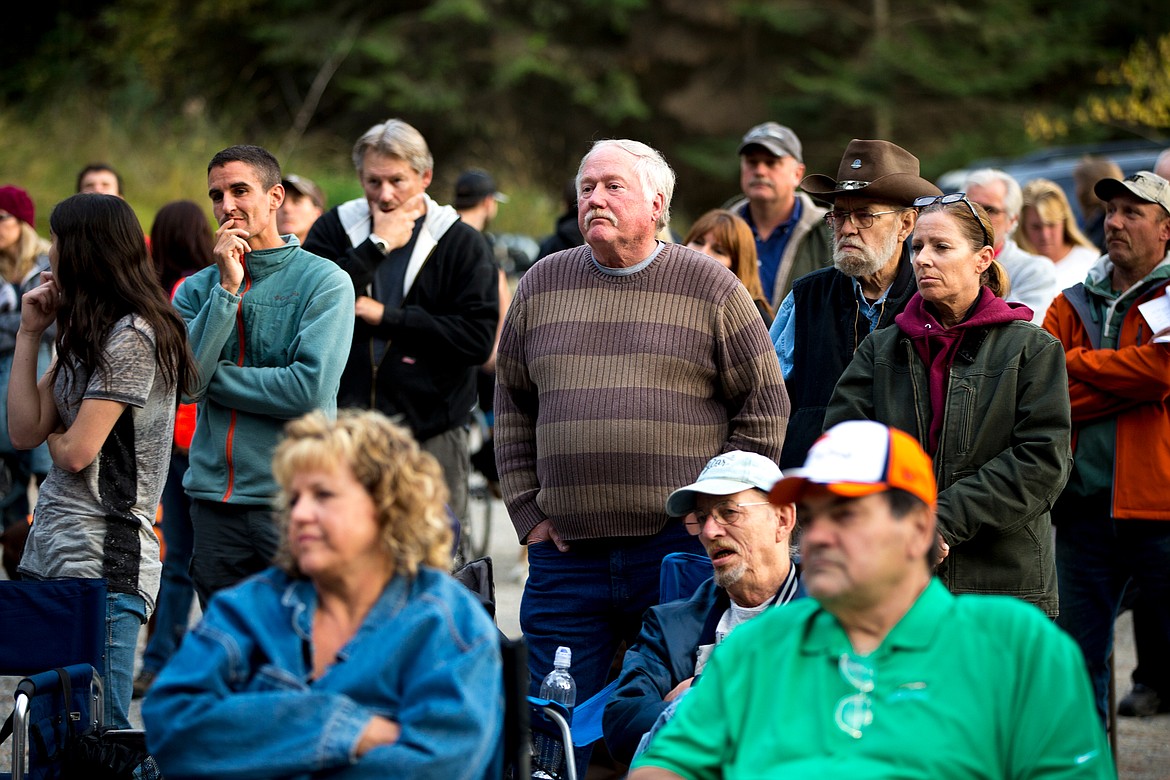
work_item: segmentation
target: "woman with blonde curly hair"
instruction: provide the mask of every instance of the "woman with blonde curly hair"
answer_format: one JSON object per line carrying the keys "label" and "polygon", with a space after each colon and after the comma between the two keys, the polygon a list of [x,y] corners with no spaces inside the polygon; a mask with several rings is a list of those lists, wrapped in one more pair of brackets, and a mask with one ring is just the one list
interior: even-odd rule
{"label": "woman with blonde curly hair", "polygon": [[444,571],[450,563],[451,530],[446,509],[447,492],[438,461],[420,449],[407,430],[375,411],[344,410],[333,421],[317,411],[290,423],[274,457],[273,471],[281,491],[283,538],[277,565],[216,596],[148,693],[143,706],[148,742],[164,773],[188,777],[288,777],[330,770],[330,777],[492,777],[502,722],[502,677],[497,628],[472,594]]}

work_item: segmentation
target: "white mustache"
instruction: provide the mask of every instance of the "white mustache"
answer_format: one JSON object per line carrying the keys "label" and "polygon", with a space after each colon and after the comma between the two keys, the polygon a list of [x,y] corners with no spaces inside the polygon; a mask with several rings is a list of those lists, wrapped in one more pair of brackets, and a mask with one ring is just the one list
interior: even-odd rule
{"label": "white mustache", "polygon": [[585,221],[586,227],[590,226],[595,219],[604,219],[611,222],[616,228],[618,224],[616,217],[613,213],[604,210],[594,209],[587,213]]}

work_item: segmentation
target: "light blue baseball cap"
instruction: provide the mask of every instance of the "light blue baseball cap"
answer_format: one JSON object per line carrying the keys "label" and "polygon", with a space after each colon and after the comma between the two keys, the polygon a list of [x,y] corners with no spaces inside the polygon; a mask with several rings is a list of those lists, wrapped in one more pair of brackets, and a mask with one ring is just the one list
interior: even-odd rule
{"label": "light blue baseball cap", "polygon": [[696,482],[676,490],[670,494],[666,503],[666,513],[674,518],[684,516],[694,510],[697,495],[730,495],[749,489],[758,489],[766,493],[783,477],[783,473],[771,459],[757,453],[736,450],[718,455],[707,463]]}

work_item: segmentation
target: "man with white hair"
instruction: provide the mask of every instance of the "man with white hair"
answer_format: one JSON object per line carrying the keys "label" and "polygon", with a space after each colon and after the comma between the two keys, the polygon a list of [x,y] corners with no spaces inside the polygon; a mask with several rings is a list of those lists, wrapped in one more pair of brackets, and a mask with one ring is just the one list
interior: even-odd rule
{"label": "man with white hair", "polygon": [[1095,720],[1091,690],[1077,646],[1038,609],[1013,597],[951,594],[931,572],[937,556],[937,485],[931,460],[912,436],[876,422],[853,420],[834,425],[811,447],[803,468],[789,472],[769,492],[774,504],[796,503],[801,529],[801,581],[810,596],[756,618],[730,636],[710,658],[702,677],[634,765],[630,780],[717,780],[721,778],[1033,778],[1107,780],[1116,777],[1104,733]]}
{"label": "man with white hair", "polygon": [[799,467],[812,443],[823,432],[825,413],[834,388],[858,347],[868,334],[892,325],[916,291],[909,241],[918,217],[913,202],[922,195],[941,195],[941,190],[920,175],[919,159],[906,150],[886,140],[853,139],[846,147],[835,178],[825,174],[808,175],[802,185],[805,191],[834,205],[823,217],[832,230],[833,266],[810,273],[796,281],[778,309],[770,331],[792,406],[792,416],[779,466],[783,468]]}
{"label": "man with white hair", "polygon": [[968,198],[986,210],[994,230],[994,245],[995,257],[1008,273],[1010,285],[1007,300],[1026,304],[1033,312],[1032,322],[1042,324],[1047,308],[1058,291],[1054,264],[1048,258],[1027,252],[1020,248],[1011,237],[1019,219],[1023,198],[1020,186],[1011,175],[1001,170],[986,168],[973,171],[967,177],[965,188]]}
{"label": "man with white hair", "polygon": [[675,175],[660,153],[641,142],[603,139],[584,156],[577,175],[579,222],[586,244],[545,257],[523,276],[505,320],[497,357],[496,452],[503,493],[519,541],[527,545],[530,570],[519,618],[528,644],[532,689],[551,668],[558,645],[570,646],[579,702],[603,688],[617,646],[637,638],[644,610],[657,602],[660,559],[673,551],[703,552],[699,542],[663,511],[668,492],[691,479],[714,455],[731,450],[755,451],[775,461],[782,445],[789,407],[779,369],[760,316],[744,287],[731,272],[697,252],[655,238],[668,219]]}
{"label": "man with white hair", "polygon": [[374,408],[402,421],[423,448],[439,460],[450,495],[449,506],[459,519],[466,516],[469,461],[468,424],[476,399],[477,370],[491,355],[499,314],[497,267],[479,231],[461,221],[455,208],[437,203],[426,192],[433,179],[434,159],[421,132],[399,118],[372,126],[357,140],[351,155],[364,195],[329,210],[315,222],[305,242],[305,249],[335,262],[351,277],[356,295],[354,336],[338,395],[338,407]]}
{"label": "man with white hair", "polygon": [[706,465],[696,481],[673,492],[665,504],[668,515],[681,518],[686,531],[698,537],[711,561],[710,576],[688,597],[654,606],[646,613],[638,641],[626,651],[617,687],[604,709],[603,732],[612,757],[627,764],[648,744],[650,736],[666,722],[690,687],[699,678],[714,648],[741,624],[804,595],[792,554],[796,515],[795,504],[772,505],[767,492],[784,476],[773,461],[756,453],[734,451],[716,456]]}

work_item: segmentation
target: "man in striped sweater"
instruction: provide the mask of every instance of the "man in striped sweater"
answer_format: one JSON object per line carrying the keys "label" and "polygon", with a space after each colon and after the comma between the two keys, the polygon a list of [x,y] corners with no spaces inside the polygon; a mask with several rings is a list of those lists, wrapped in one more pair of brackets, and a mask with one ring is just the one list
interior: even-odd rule
{"label": "man in striped sweater", "polygon": [[782,447],[789,408],[776,356],[749,295],[733,274],[701,254],[655,238],[668,219],[675,174],[657,151],[635,140],[599,140],[584,158],[577,174],[579,224],[586,244],[541,259],[522,279],[504,324],[497,361],[496,452],[505,500],[520,542],[527,545],[530,570],[519,617],[528,645],[533,691],[551,668],[557,645],[570,646],[579,702],[603,688],[618,644],[636,639],[644,610],[658,601],[658,570],[663,555],[678,550],[704,552],[694,537],[662,511],[667,495],[722,451],[747,450],[776,460]]}

